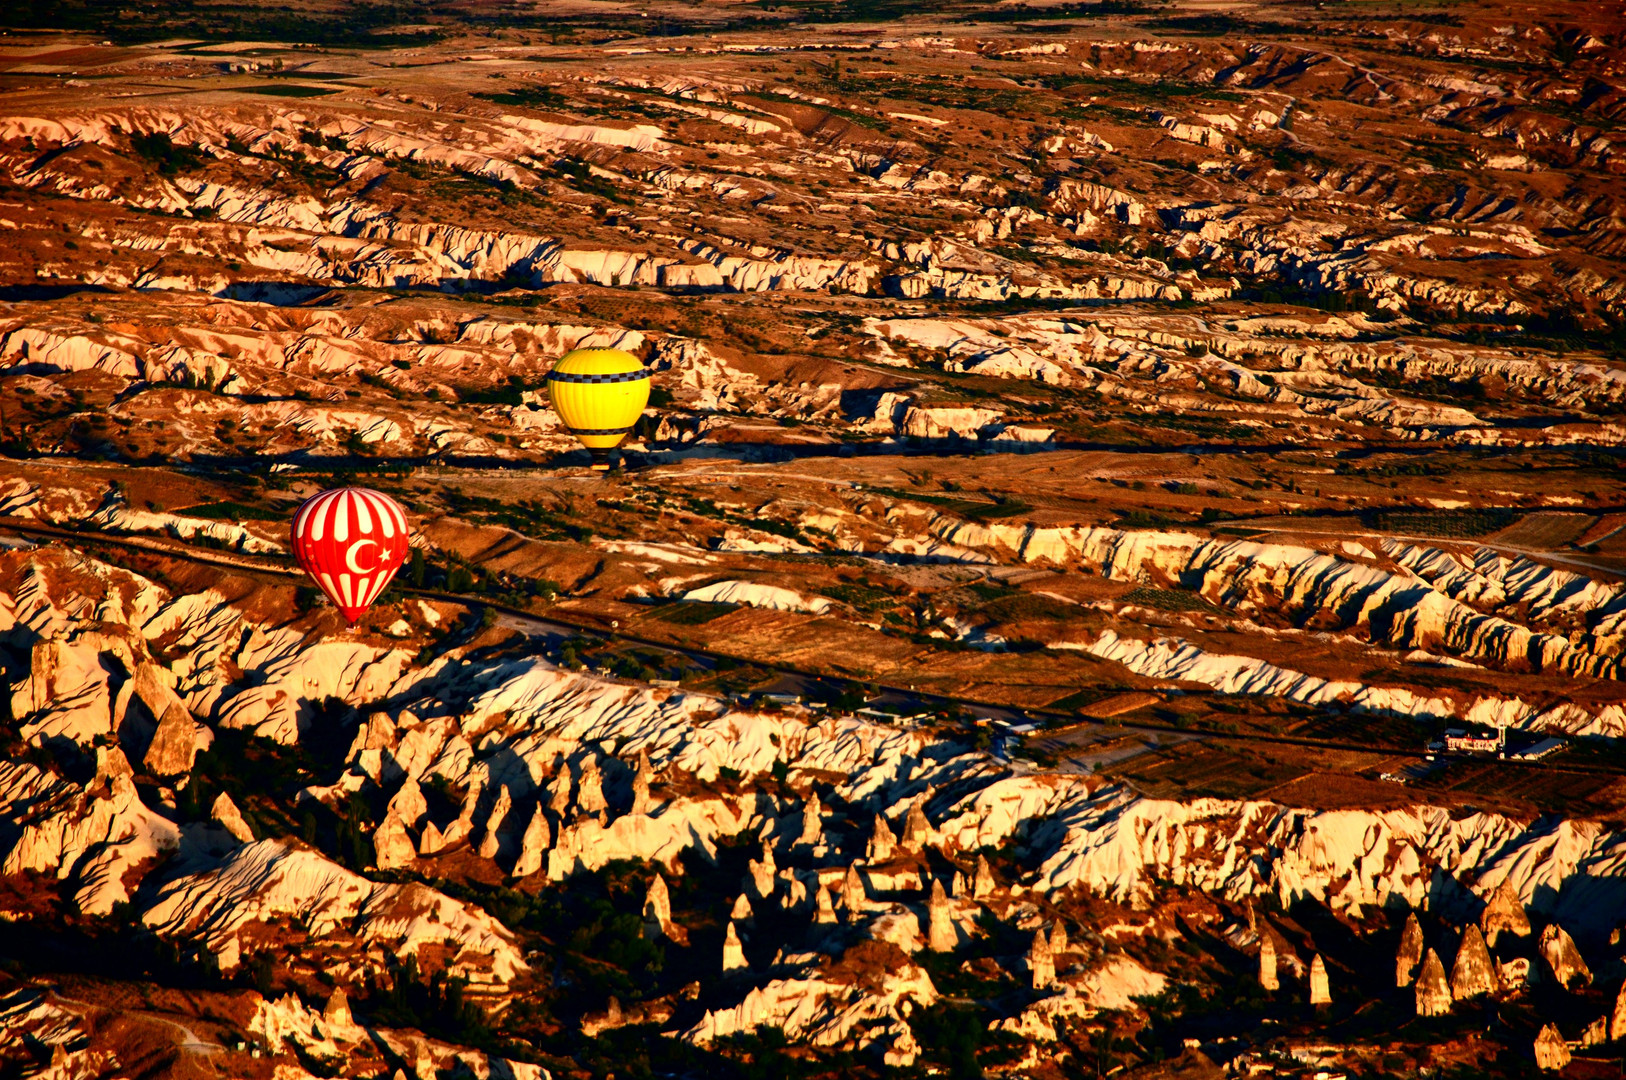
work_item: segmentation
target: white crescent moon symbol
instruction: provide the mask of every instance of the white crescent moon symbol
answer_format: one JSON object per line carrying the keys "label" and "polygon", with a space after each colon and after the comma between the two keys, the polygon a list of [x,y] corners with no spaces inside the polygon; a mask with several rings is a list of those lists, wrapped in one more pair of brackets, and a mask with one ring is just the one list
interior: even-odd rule
{"label": "white crescent moon symbol", "polygon": [[375,547],[379,546],[376,540],[363,539],[355,542],[348,547],[345,554],[346,565],[351,573],[360,575],[370,573],[372,569],[376,569],[376,563],[371,569],[364,569],[357,565],[356,558],[358,551],[370,545]]}

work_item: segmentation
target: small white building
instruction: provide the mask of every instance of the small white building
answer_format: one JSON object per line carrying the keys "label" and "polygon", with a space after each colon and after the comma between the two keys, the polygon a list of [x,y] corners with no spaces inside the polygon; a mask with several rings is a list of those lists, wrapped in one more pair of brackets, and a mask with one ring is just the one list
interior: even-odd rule
{"label": "small white building", "polygon": [[1450,751],[1459,752],[1500,753],[1506,748],[1506,733],[1505,726],[1499,726],[1494,736],[1483,736],[1470,733],[1462,729],[1448,729],[1445,734],[1445,748]]}

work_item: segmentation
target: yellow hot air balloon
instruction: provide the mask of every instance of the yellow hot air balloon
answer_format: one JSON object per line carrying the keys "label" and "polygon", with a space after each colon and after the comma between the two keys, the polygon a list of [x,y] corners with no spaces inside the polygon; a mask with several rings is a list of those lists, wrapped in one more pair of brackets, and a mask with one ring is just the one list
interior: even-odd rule
{"label": "yellow hot air balloon", "polygon": [[611,453],[633,429],[649,399],[652,373],[634,356],[621,350],[606,348],[575,349],[561,357],[547,376],[550,398],[556,414],[591,453],[593,470],[608,470]]}

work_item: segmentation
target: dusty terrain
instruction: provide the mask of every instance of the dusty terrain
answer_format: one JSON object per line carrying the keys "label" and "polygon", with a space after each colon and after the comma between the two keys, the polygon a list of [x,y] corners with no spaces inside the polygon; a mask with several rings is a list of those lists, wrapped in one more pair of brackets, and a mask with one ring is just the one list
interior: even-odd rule
{"label": "dusty terrain", "polygon": [[[0,19],[0,1075],[66,1077],[1152,1076],[1616,1074],[1626,1011],[1626,16],[1600,3],[831,2],[139,6],[25,3]],[[297,574],[286,525],[300,499],[342,482],[388,491],[412,514],[415,558],[355,631]],[[615,474],[599,478],[548,407],[542,375],[579,345],[627,348],[656,370],[654,397]],[[1440,752],[1447,730],[1506,734],[1499,752]]]}

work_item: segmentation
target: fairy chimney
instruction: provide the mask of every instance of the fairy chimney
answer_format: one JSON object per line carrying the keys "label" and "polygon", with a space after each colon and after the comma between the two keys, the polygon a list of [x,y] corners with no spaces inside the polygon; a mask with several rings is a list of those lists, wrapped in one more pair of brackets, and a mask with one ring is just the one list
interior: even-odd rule
{"label": "fairy chimney", "polygon": [[1428,949],[1417,977],[1415,989],[1415,1011],[1418,1016],[1429,1017],[1445,1015],[1451,1011],[1453,997],[1451,988],[1446,979],[1444,969],[1438,955],[1433,949]]}
{"label": "fairy chimney", "polygon": [[1615,1041],[1626,1037],[1626,983],[1623,983],[1616,997],[1609,1021],[1608,1034],[1609,1041]]}
{"label": "fairy chimney", "polygon": [[731,921],[728,926],[723,948],[722,967],[724,972],[745,969],[749,966],[743,951],[743,946],[738,934],[735,924]]}
{"label": "fairy chimney", "polygon": [[506,828],[506,820],[512,808],[512,798],[507,788],[499,788],[499,794],[491,811],[486,820],[484,835],[477,850],[482,859],[495,859],[501,847],[500,833]]}
{"label": "fairy chimney", "polygon": [[1543,1027],[1535,1040],[1533,1049],[1537,1066],[1541,1069],[1554,1071],[1563,1069],[1571,1062],[1571,1055],[1568,1045],[1556,1026],[1550,1023]]}
{"label": "fairy chimney", "polygon": [[342,987],[338,987],[331,994],[325,1006],[323,1013],[323,1022],[331,1027],[346,1028],[353,1026],[353,1017],[349,1007],[346,993]]}
{"label": "fairy chimney", "polygon": [[1532,928],[1521,900],[1509,881],[1504,879],[1492,894],[1480,916],[1480,927],[1488,946],[1494,947],[1503,931],[1521,938],[1530,935]]}
{"label": "fairy chimney", "polygon": [[646,752],[640,752],[638,763],[632,782],[633,803],[629,812],[634,815],[647,815],[653,807],[650,791],[653,775]]}
{"label": "fairy chimney", "polygon": [[849,918],[853,920],[857,919],[865,904],[867,896],[863,881],[855,866],[849,865],[842,886],[842,899]]}
{"label": "fairy chimney", "polygon": [[1309,1003],[1313,1006],[1331,1004],[1329,983],[1325,965],[1321,956],[1318,952],[1312,959],[1309,974]]}
{"label": "fairy chimney", "polygon": [[1498,991],[1498,975],[1478,926],[1470,923],[1464,930],[1455,959],[1450,979],[1451,991],[1454,999],[1462,1000]]}
{"label": "fairy chimney", "polygon": [[1567,989],[1591,984],[1591,974],[1589,969],[1570,936],[1557,923],[1546,926],[1540,936],[1539,951],[1542,959],[1556,981]]}
{"label": "fairy chimney", "polygon": [[834,908],[831,894],[827,886],[821,881],[815,897],[815,922],[822,924],[834,923],[838,921]]}
{"label": "fairy chimney", "polygon": [[417,858],[416,846],[394,810],[390,809],[373,834],[373,842],[375,850],[375,865],[381,870],[390,870],[409,865]]}
{"label": "fairy chimney", "polygon": [[1028,957],[1028,963],[1032,978],[1032,988],[1036,990],[1047,989],[1055,980],[1054,957],[1049,943],[1042,927],[1036,930]]}
{"label": "fairy chimney", "polygon": [[536,873],[542,869],[547,851],[551,845],[551,828],[542,807],[538,806],[534,810],[522,838],[520,854],[512,870],[512,877],[524,878]]}
{"label": "fairy chimney", "polygon": [[1395,984],[1397,988],[1404,988],[1411,985],[1423,958],[1424,946],[1423,934],[1415,912],[1408,914],[1396,955]]}
{"label": "fairy chimney", "polygon": [[934,879],[927,907],[929,920],[928,939],[928,948],[934,952],[949,952],[954,950],[958,943],[958,935],[951,916],[949,903],[940,879]]}
{"label": "fairy chimney", "polygon": [[922,806],[918,802],[911,806],[906,816],[901,843],[903,850],[914,853],[921,851],[931,839],[931,828],[925,816]]}
{"label": "fairy chimney", "polygon": [[977,862],[972,887],[972,898],[978,900],[988,897],[994,890],[995,884],[990,865],[984,855],[978,854]]}
{"label": "fairy chimney", "polygon": [[816,791],[810,794],[808,799],[804,805],[801,832],[797,844],[810,847],[817,846],[823,840],[822,825],[822,806]]}
{"label": "fairy chimney", "polygon": [[1262,988],[1268,991],[1277,991],[1280,985],[1277,968],[1277,954],[1273,939],[1267,933],[1261,940],[1259,959],[1259,982]]}
{"label": "fairy chimney", "polygon": [[671,922],[670,892],[663,876],[657,873],[652,880],[647,890],[644,911],[645,918],[656,923],[663,928]]}
{"label": "fairy chimney", "polygon": [[235,838],[245,844],[252,843],[256,840],[254,834],[234,802],[227,793],[221,792],[214,801],[211,808],[211,818],[224,828]]}
{"label": "fairy chimney", "polygon": [[874,821],[874,826],[866,854],[866,860],[873,864],[886,862],[893,857],[896,847],[896,840],[884,817],[878,814]]}
{"label": "fairy chimney", "polygon": [[603,792],[601,771],[596,760],[590,759],[581,766],[577,778],[577,805],[582,813],[590,815],[600,814],[608,810],[608,804]]}

